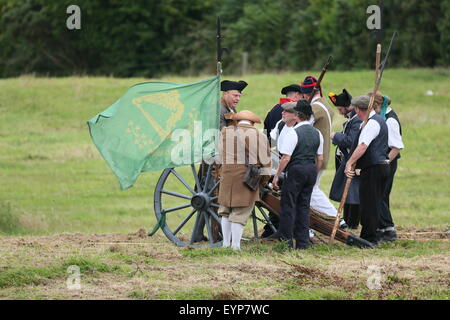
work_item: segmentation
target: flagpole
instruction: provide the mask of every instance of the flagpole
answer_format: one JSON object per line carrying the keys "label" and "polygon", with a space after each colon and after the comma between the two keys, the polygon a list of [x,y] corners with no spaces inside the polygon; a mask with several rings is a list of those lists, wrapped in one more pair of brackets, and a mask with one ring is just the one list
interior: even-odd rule
{"label": "flagpole", "polygon": [[217,19],[217,63],[217,75],[220,76],[222,75],[222,54],[224,49],[222,48],[221,43],[221,23],[220,16],[218,16]]}

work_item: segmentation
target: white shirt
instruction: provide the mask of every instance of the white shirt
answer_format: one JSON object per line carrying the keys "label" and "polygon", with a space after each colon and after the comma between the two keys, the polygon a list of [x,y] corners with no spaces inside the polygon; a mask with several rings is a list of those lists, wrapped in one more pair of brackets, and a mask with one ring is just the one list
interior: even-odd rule
{"label": "white shirt", "polygon": [[278,129],[279,124],[283,122],[283,120],[279,120],[276,124],[274,128],[271,130],[270,135],[271,139],[275,142],[277,147],[277,150],[279,150],[279,147],[283,142],[286,137],[286,135],[288,131],[293,129],[294,127],[295,126],[289,127],[286,123],[283,127],[280,133]]}
{"label": "white shirt", "polygon": [[[373,119],[368,119],[367,124],[363,127],[358,141],[358,145],[362,143],[363,143],[367,146],[369,146],[372,141],[377,137],[380,131],[380,126],[377,121]],[[371,111],[368,118],[372,117],[375,113],[375,111]],[[362,121],[361,126],[365,123],[363,122]]]}
{"label": "white shirt", "polygon": [[279,124],[284,120],[279,120],[274,127],[275,128],[272,128],[270,132],[270,136],[273,141],[277,141],[279,133],[278,132],[278,128]]}
{"label": "white shirt", "polygon": [[[291,156],[298,142],[298,138],[297,134],[294,129],[300,127],[298,126],[307,125],[311,125],[309,121],[303,121],[298,123],[298,124],[286,131],[286,135],[284,139],[283,138],[283,143],[278,144],[278,149],[281,154],[283,154]],[[318,155],[322,155],[323,153],[323,137],[319,130],[315,129],[319,134],[320,142],[319,147],[316,154]],[[282,131],[283,132],[284,128]]]}
{"label": "white shirt", "polygon": [[[386,122],[388,129],[388,146],[391,148],[403,149],[405,147],[404,146],[400,132],[400,126],[397,120],[393,118],[387,118]],[[386,114],[393,110],[389,107],[388,106]]]}

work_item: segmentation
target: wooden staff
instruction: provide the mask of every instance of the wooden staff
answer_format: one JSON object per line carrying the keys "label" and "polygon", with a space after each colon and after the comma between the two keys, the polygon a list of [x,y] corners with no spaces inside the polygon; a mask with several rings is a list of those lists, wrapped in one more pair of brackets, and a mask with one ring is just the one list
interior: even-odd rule
{"label": "wooden staff", "polygon": [[[335,221],[333,229],[329,240],[329,244],[333,244],[337,229],[338,229],[341,215],[343,210],[351,182],[353,178],[347,177],[346,183],[344,189],[338,210]],[[373,108],[374,98],[375,100],[375,95],[379,89],[381,81],[380,61],[381,51],[381,44],[377,44],[376,57],[375,84],[372,95],[368,107],[369,115]],[[366,119],[362,126],[363,127],[367,124],[368,119]],[[353,166],[351,170],[356,170]]]}

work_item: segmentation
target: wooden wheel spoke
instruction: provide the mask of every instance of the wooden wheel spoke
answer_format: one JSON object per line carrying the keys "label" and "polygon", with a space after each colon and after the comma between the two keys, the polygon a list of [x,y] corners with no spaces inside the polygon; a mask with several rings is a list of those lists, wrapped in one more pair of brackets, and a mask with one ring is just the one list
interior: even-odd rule
{"label": "wooden wheel spoke", "polygon": [[165,210],[167,209],[164,209],[164,213],[166,213],[166,214],[171,212],[187,208],[191,206],[190,202],[189,204],[187,204],[179,206],[172,208]]}
{"label": "wooden wheel spoke", "polygon": [[190,242],[190,244],[193,244],[197,235],[201,224],[201,220],[204,219],[202,212],[198,212],[194,226],[192,232]]}
{"label": "wooden wheel spoke", "polygon": [[173,169],[172,168],[170,172],[175,175],[178,179],[192,194],[196,194],[196,193],[182,177]]}
{"label": "wooden wheel spoke", "polygon": [[189,196],[179,193],[167,190],[161,190],[161,193],[167,194],[173,196],[185,199],[191,200],[192,198],[193,197]]}
{"label": "wooden wheel spoke", "polygon": [[201,185],[199,179],[198,174],[195,167],[195,164],[193,164],[192,163],[191,168],[194,178],[196,188],[196,192],[198,190],[201,190]]}
{"label": "wooden wheel spoke", "polygon": [[216,184],[215,184],[211,190],[209,190],[207,194],[208,194],[209,197],[215,189],[220,185],[220,178]]}
{"label": "wooden wheel spoke", "polygon": [[203,187],[203,192],[206,192],[209,182],[210,178],[212,175],[211,173],[213,165],[212,164],[208,166],[207,174],[206,176],[205,183]]}
{"label": "wooden wheel spoke", "polygon": [[195,213],[198,210],[194,209],[181,223],[178,227],[174,230],[173,235],[176,235],[181,229],[191,218]]}
{"label": "wooden wheel spoke", "polygon": [[207,210],[210,215],[218,222],[220,223],[221,222],[221,218],[210,208],[207,209]]}

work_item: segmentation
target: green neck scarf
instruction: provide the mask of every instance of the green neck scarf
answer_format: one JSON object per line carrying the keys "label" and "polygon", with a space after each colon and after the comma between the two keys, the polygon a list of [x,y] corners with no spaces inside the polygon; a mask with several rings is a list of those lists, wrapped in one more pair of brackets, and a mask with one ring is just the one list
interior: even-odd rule
{"label": "green neck scarf", "polygon": [[383,102],[381,108],[380,115],[384,118],[382,119],[386,120],[386,113],[388,105],[389,98],[387,97],[389,96],[383,96]]}

